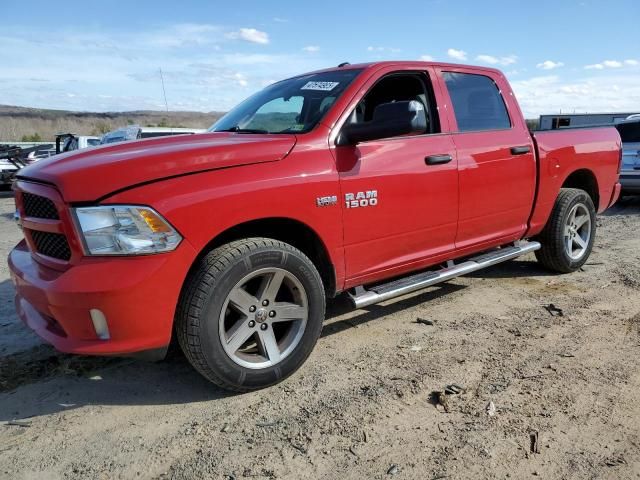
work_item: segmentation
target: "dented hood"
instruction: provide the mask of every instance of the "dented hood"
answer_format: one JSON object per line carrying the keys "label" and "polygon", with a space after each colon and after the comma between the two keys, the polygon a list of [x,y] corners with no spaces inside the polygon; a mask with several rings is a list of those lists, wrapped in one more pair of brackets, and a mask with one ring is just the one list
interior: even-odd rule
{"label": "dented hood", "polygon": [[69,202],[94,201],[115,192],[145,183],[182,175],[217,169],[279,160],[285,157],[295,145],[296,139],[295,135],[263,135],[235,133],[202,133],[204,134],[169,136],[154,139],[126,142],[57,155],[34,163],[19,172],[19,178],[53,184],[57,186],[65,200]]}

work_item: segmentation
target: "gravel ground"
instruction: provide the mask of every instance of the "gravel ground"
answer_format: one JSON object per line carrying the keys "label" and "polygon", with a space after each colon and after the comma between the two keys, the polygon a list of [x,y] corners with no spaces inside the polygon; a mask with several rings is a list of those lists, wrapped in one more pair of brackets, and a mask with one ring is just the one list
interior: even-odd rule
{"label": "gravel ground", "polygon": [[13,220],[13,215],[15,210],[12,192],[5,186],[0,186],[0,257],[2,257],[0,261],[0,358],[40,345],[40,341],[17,321],[15,313],[14,300],[14,289],[9,277],[9,272],[6,260],[9,250],[22,239],[22,234]]}
{"label": "gravel ground", "polygon": [[[581,271],[568,275],[552,275],[539,268],[531,255],[383,305],[350,312],[342,298],[331,303],[322,338],[305,366],[284,383],[262,391],[240,395],[230,395],[206,383],[179,354],[155,365],[124,359],[84,358],[57,354],[18,323],[12,308],[12,289],[4,261],[0,269],[0,478],[164,478],[187,479],[212,478],[327,478],[487,479],[502,478],[640,478],[640,268],[640,199],[626,199],[597,220],[599,229],[593,256]],[[4,256],[21,235],[10,219],[13,199],[0,197],[0,253]],[[452,383],[463,387],[459,393],[437,395]],[[417,317],[433,321],[433,325],[416,323]]]}

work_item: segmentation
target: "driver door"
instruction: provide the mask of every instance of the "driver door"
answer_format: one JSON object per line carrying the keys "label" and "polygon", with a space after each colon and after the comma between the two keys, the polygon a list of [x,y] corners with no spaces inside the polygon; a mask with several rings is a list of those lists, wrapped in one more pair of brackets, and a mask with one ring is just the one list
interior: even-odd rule
{"label": "driver door", "polygon": [[350,145],[334,147],[341,186],[347,287],[370,282],[420,268],[428,264],[429,260],[453,250],[458,220],[458,172],[455,148],[450,135],[442,133],[436,105],[437,96],[431,86],[429,72],[393,71],[374,80],[364,97],[355,104],[347,122],[370,122],[375,108],[382,103],[411,100],[422,101],[428,114],[428,127],[422,134],[377,139]]}

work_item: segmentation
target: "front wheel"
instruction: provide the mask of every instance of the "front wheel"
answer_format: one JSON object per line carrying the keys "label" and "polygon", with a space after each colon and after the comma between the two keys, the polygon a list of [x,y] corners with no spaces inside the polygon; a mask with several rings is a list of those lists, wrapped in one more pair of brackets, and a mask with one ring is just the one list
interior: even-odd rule
{"label": "front wheel", "polygon": [[591,252],[595,238],[596,222],[596,210],[590,197],[585,191],[571,188],[563,188],[558,196],[547,224],[538,239],[542,245],[541,249],[535,252],[537,260],[546,267],[557,272],[566,273],[578,270],[587,260]]}
{"label": "front wheel", "polygon": [[325,300],[323,284],[313,263],[301,252],[290,245],[275,240],[263,238],[251,238],[227,244],[212,251],[203,258],[187,280],[176,318],[176,333],[180,344],[191,364],[207,379],[226,389],[242,392],[262,388],[279,382],[297,370],[310,354],[320,334],[324,318]]}

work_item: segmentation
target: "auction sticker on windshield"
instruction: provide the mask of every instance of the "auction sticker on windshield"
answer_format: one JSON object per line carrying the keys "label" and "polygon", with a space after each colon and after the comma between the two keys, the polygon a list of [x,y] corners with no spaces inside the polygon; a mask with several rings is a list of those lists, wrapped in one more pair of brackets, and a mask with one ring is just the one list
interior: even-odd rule
{"label": "auction sticker on windshield", "polygon": [[301,90],[311,90],[326,91],[330,91],[334,89],[340,82],[330,82],[312,81],[308,81],[305,85],[301,87]]}

